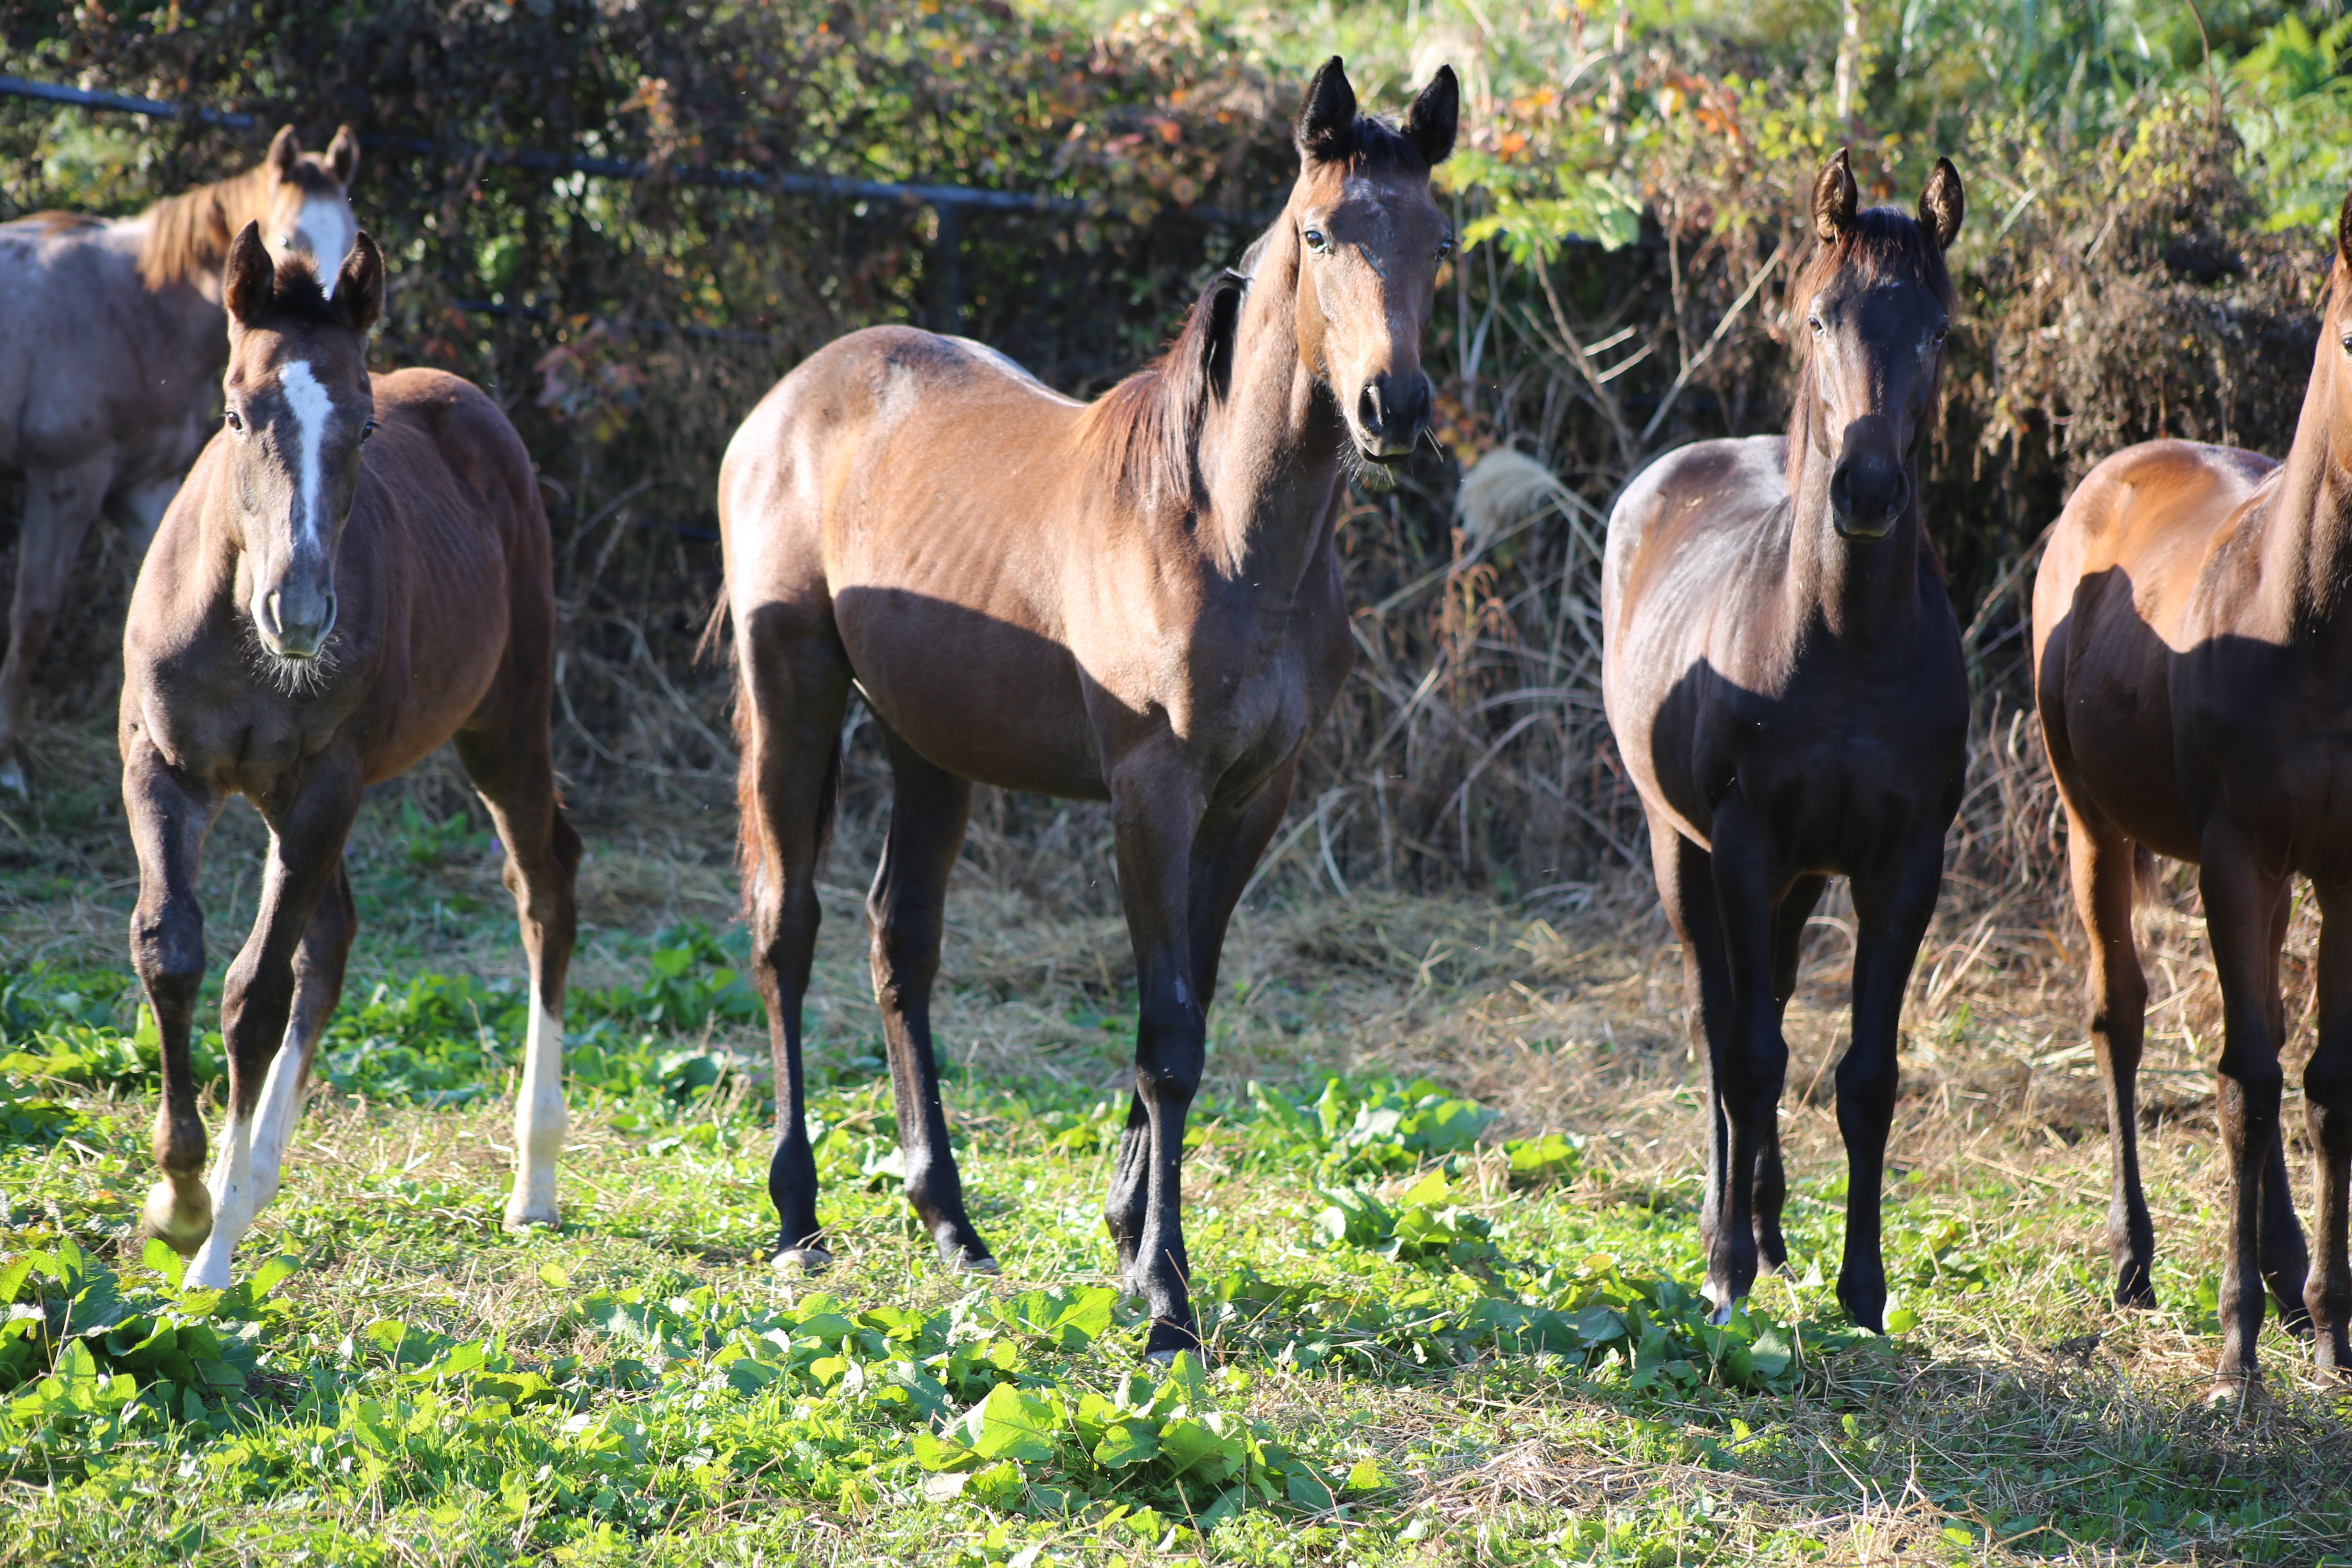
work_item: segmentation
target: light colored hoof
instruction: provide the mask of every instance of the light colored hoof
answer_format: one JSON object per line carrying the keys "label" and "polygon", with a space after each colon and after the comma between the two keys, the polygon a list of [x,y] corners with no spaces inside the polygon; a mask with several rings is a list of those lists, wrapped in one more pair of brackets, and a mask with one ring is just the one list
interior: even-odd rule
{"label": "light colored hoof", "polygon": [[1002,1270],[997,1261],[992,1257],[986,1256],[973,1258],[960,1253],[952,1267],[957,1272],[994,1277],[1002,1275]]}
{"label": "light colored hoof", "polygon": [[1147,1363],[1163,1369],[1171,1366],[1179,1355],[1185,1352],[1171,1348],[1147,1352],[1144,1358]]}
{"label": "light colored hoof", "polygon": [[168,1181],[161,1181],[152,1185],[142,1208],[142,1225],[146,1233],[164,1241],[184,1258],[194,1257],[211,1233],[212,1215],[208,1194],[201,1186],[194,1187],[194,1198],[185,1206],[181,1205],[180,1192]]}
{"label": "light colored hoof", "polygon": [[20,761],[12,754],[4,762],[0,762],[0,791],[22,799],[28,796],[27,782]]}
{"label": "light colored hoof", "polygon": [[231,1283],[229,1249],[207,1245],[199,1251],[186,1270],[182,1284],[184,1289],[226,1290]]}
{"label": "light colored hoof", "polygon": [[811,1276],[821,1272],[834,1262],[833,1254],[824,1248],[813,1247],[792,1247],[779,1251],[772,1259],[771,1266],[777,1273],[788,1276]]}
{"label": "light colored hoof", "polygon": [[2263,1387],[2258,1377],[2252,1378],[2222,1375],[2217,1376],[2204,1396],[2204,1404],[2209,1409],[2219,1411],[2249,1407],[2260,1404],[2264,1396]]}
{"label": "light colored hoof", "polygon": [[509,1233],[522,1233],[536,1227],[553,1229],[561,1227],[559,1212],[555,1205],[534,1205],[527,1204],[509,1203],[502,1219],[502,1228]]}

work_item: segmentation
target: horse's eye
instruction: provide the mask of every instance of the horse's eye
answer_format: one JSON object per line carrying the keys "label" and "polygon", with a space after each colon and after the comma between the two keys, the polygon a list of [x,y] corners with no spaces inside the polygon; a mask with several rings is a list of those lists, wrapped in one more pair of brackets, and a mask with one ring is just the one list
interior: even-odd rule
{"label": "horse's eye", "polygon": [[231,431],[242,434],[246,428],[241,416],[236,409],[229,409],[225,416],[226,426]]}
{"label": "horse's eye", "polygon": [[375,421],[370,419],[363,425],[360,438],[362,444],[368,441],[375,434],[378,427]]}
{"label": "horse's eye", "polygon": [[1437,257],[1441,261],[1451,255],[1454,247],[1454,240],[1451,235],[1446,235],[1440,239],[1437,247]]}
{"label": "horse's eye", "polygon": [[278,243],[281,248],[291,249],[295,244],[295,236],[289,233],[279,235]]}
{"label": "horse's eye", "polygon": [[1815,316],[1809,318],[1808,323],[1811,331],[1816,338],[1826,337],[1826,326],[1822,318]]}
{"label": "horse's eye", "polygon": [[1947,341],[1948,334],[1948,326],[1939,326],[1932,330],[1929,338],[1929,347],[1934,348],[1940,348]]}
{"label": "horse's eye", "polygon": [[2341,345],[2347,354],[2352,354],[2352,332],[2347,332],[2341,340]]}
{"label": "horse's eye", "polygon": [[1328,240],[1322,230],[1309,226],[1304,233],[1305,243],[1311,251],[1321,253],[1328,249]]}

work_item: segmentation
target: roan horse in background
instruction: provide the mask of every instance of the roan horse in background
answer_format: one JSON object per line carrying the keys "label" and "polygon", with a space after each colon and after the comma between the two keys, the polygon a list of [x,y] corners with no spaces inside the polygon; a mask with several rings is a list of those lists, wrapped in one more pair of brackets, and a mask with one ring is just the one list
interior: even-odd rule
{"label": "roan horse in background", "polygon": [[[2314,1330],[2319,1367],[2352,1375],[2352,1264],[2347,1264],[2347,1173],[2352,1171],[2352,195],[2340,214],[2324,325],[2296,433],[2284,465],[2243,450],[2165,439],[2127,447],[2093,468],[2069,500],[2040,563],[2033,605],[2038,711],[2068,819],[2074,898],[2090,935],[2090,1034],[2106,1094],[2114,1163],[2109,1232],[2119,1303],[2152,1308],[2153,1234],[2138,1173],[2134,1079],[2142,1051],[2147,988],[2131,927],[2137,881],[2158,854],[2195,864],[2225,1013],[2217,1098],[2231,1184],[2228,1248],[2218,1298],[2223,1342],[2213,1394],[2238,1395],[2256,1383],[2266,1279],[2290,1327]],[[2317,1036],[2305,1072],[2307,1128],[2316,1150],[2317,1266],[2312,1266],[2293,1205],[2280,1131],[2285,1015],[2279,966],[2296,874],[2309,878],[2323,918],[2316,968]]]}
{"label": "roan horse in background", "polygon": [[33,668],[51,634],[88,527],[103,509],[120,524],[137,560],[207,435],[228,346],[219,281],[232,237],[255,222],[275,257],[309,256],[331,279],[358,232],[346,195],[360,149],[349,127],[339,129],[324,157],[303,155],[289,126],[278,132],[262,163],[244,174],[163,200],[134,217],[112,220],[47,212],[0,226],[0,472],[23,479],[26,497],[5,665],[0,663],[0,788],[22,793],[26,785],[18,750]]}
{"label": "roan horse in background", "polygon": [[1958,176],[1939,159],[1914,218],[1885,208],[1855,213],[1857,191],[1842,151],[1818,180],[1811,218],[1822,247],[1790,292],[1790,318],[1806,322],[1808,342],[1787,437],[1700,442],[1672,452],[1633,481],[1612,512],[1603,571],[1604,699],[1618,747],[1644,802],[1661,900],[1684,946],[1687,1007],[1709,1060],[1710,1137],[1702,1228],[1709,1295],[1722,1314],[1749,1291],[1759,1264],[1786,1260],[1779,1219],[1785,1192],[1776,1123],[1788,1053],[1781,1027],[1806,923],[1830,873],[1850,878],[1857,918],[1851,1045],[1837,1070],[1837,1114],[1850,1164],[1846,1232],[1837,1294],[1856,1322],[1880,1331],[1887,1294],[1879,1237],[1884,1155],[1897,1090],[1897,1033],[1904,992],[1939,889],[1945,834],[1960,801],[1968,698],[1958,626],[1919,510],[1916,450],[1931,425],[1953,294],[1944,258],[1964,213]]}
{"label": "roan horse in background", "polygon": [[[561,1077],[562,991],[574,934],[573,877],[581,846],[557,802],[549,747],[554,620],[549,531],[530,461],[512,426],[483,394],[459,378],[419,368],[371,378],[365,351],[384,284],[377,247],[361,234],[328,295],[303,258],[277,266],[251,224],[233,241],[223,287],[231,323],[226,418],[166,515],[139,579],[128,621],[120,733],[126,806],[142,873],[131,951],[161,1033],[164,1086],[154,1151],[164,1174],[145,1205],[146,1226],[194,1259],[192,1284],[226,1286],[232,1248],[272,1194],[319,1037],[337,1000],[356,918],[341,851],[363,791],[450,741],[493,816],[530,962],[532,1007],[517,1117],[519,1170],[506,1223],[555,1223],[554,1164],[565,1125]],[[207,1148],[189,1060],[190,1023],[206,965],[194,879],[203,839],[232,792],[251,799],[271,832],[257,919],[224,985],[229,1117],[208,1189],[200,1173]]]}
{"label": "roan horse in background", "polygon": [[819,915],[814,879],[838,782],[840,725],[855,683],[884,732],[895,776],[888,838],[867,906],[909,1201],[951,1267],[995,1268],[968,1217],[940,1106],[929,1016],[947,883],[967,826],[972,782],[1112,803],[1120,892],[1137,962],[1139,1002],[1135,1089],[1106,1209],[1125,1279],[1152,1314],[1146,1353],[1163,1359],[1195,1343],[1178,1184],[1186,1117],[1204,1065],[1205,1021],[1230,913],[1289,800],[1301,743],[1326,715],[1353,660],[1333,531],[1351,461],[1402,462],[1425,430],[1432,401],[1418,350],[1451,236],[1428,182],[1454,141],[1458,89],[1446,68],[1414,100],[1402,132],[1359,114],[1339,59],[1318,72],[1296,127],[1303,165],[1281,218],[1202,297],[1168,354],[1089,406],[1061,397],[981,344],[895,327],[856,332],[814,355],[772,391],[730,443],[719,491],[738,673],[743,877],[757,981],[770,1012],[779,1117],[769,1188],[780,1215],[780,1268],[825,1263],[803,1101],[801,1016]]}

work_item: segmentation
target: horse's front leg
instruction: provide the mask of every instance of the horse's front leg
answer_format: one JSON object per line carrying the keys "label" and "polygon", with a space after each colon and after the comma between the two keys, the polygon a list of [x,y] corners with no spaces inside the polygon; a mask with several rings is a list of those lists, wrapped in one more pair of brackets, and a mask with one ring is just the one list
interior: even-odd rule
{"label": "horse's front leg", "polygon": [[142,1207],[142,1226],[184,1256],[194,1253],[213,1227],[212,1200],[201,1179],[207,1145],[189,1057],[192,1019],[205,968],[203,921],[194,889],[202,844],[224,801],[218,794],[173,770],[134,721],[121,732],[125,811],[140,868],[140,892],[128,933],[131,958],[159,1031],[163,1088],[153,1131],[153,1156],[163,1173]]}
{"label": "horse's front leg", "polygon": [[1774,992],[1774,917],[1790,881],[1762,814],[1735,794],[1717,805],[1713,820],[1710,862],[1728,980],[1728,1025],[1712,1066],[1723,1157],[1714,1198],[1717,1209],[1708,1247],[1706,1291],[1720,1322],[1751,1289],[1759,1263],[1756,1199],[1759,1173],[1767,1151],[1777,1147],[1777,1112],[1788,1057]]}
{"label": "horse's front leg", "polygon": [[2311,1317],[2318,1366],[2352,1379],[2352,1251],[2347,1250],[2347,1189],[2352,1189],[2352,886],[2317,889],[2323,919],[2317,965],[2318,1037],[2305,1070],[2307,1129],[2315,1151],[2316,1194],[2313,1233],[2318,1254],[2305,1281],[2303,1301]]}
{"label": "horse's front leg", "polygon": [[2284,1077],[2279,1061],[2279,1044],[2270,1032],[2267,986],[2278,878],[2263,869],[2250,844],[2228,823],[2210,826],[2201,847],[2200,887],[2223,1004],[2225,1042],[2217,1066],[2221,1131],[2232,1181],[2227,1247],[2218,1300],[2223,1344],[2211,1396],[2234,1397],[2259,1380],[2257,1341],[2265,1309],[2265,1284],[2261,1267],[2260,1242],[2263,1164],[2278,1134]]}
{"label": "horse's front leg", "polygon": [[[209,1183],[214,1226],[189,1267],[187,1283],[195,1288],[226,1289],[232,1254],[264,1200],[262,1174],[256,1163],[257,1123],[268,1118],[269,1125],[259,1139],[264,1151],[282,1150],[291,1118],[297,1112],[306,1044],[289,1037],[296,991],[295,956],[340,871],[341,849],[361,797],[361,773],[352,763],[331,752],[313,761],[313,772],[285,801],[271,800],[264,809],[272,835],[256,924],[225,979],[223,1013],[229,1073],[229,1115]],[[307,1022],[323,1028],[324,1015]]]}
{"label": "horse's front leg", "polygon": [[1135,1099],[1140,1126],[1132,1112],[1115,1170],[1108,1210],[1115,1237],[1140,1188],[1142,1217],[1120,1241],[1129,1287],[1141,1295],[1151,1317],[1146,1356],[1162,1362],[1199,1344],[1189,1299],[1189,1272],[1181,1221],[1181,1162],[1187,1115],[1200,1081],[1205,1059],[1205,1000],[1199,994],[1190,925],[1192,859],[1204,809],[1202,792],[1171,742],[1139,748],[1111,776],[1120,893],[1137,963],[1139,1000]]}
{"label": "horse's front leg", "polygon": [[1837,1293],[1853,1322],[1882,1333],[1887,1289],[1881,1237],[1881,1205],[1885,1152],[1899,1085],[1898,1042],[1903,999],[1937,897],[1943,868],[1943,833],[1940,822],[1917,833],[1885,868],[1853,880],[1857,937],[1852,991],[1852,1042],[1836,1072],[1837,1118],[1849,1164],[1845,1237]]}

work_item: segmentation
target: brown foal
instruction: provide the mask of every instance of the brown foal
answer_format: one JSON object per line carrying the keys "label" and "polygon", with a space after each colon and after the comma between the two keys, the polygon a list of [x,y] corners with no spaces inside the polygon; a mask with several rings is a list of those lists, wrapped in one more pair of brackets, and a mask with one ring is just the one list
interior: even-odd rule
{"label": "brown foal", "polygon": [[[555,1222],[554,1165],[564,1128],[561,1022],[580,844],[557,802],[549,747],[554,615],[549,532],[529,458],[510,424],[476,387],[449,374],[414,369],[372,378],[366,368],[367,334],[383,298],[382,257],[362,233],[327,292],[303,258],[278,264],[251,224],[232,243],[223,284],[230,321],[226,417],[165,516],[136,585],[129,618],[120,729],[126,805],[142,873],[131,951],[162,1036],[163,1090],[153,1148],[164,1176],[146,1200],[146,1226],[194,1258],[191,1284],[225,1287],[233,1247],[273,1193],[318,1039],[337,1000],[357,917],[341,857],[362,793],[451,740],[492,816],[520,914],[534,997],[517,1119],[519,1169],[507,1224]],[[231,793],[252,800],[271,831],[261,902],[251,935],[226,974],[222,1011],[229,1059],[228,1121],[209,1184],[200,1175],[207,1146],[189,1060],[190,1023],[206,963],[194,879],[204,837]]]}
{"label": "brown foal", "polygon": [[[2347,1191],[2352,1143],[2352,205],[2342,207],[2323,329],[2297,430],[2284,464],[2239,449],[2166,440],[2127,447],[2096,466],[2070,497],[2040,564],[2033,608],[2039,714],[2067,816],[2074,900],[2090,934],[2089,1028],[2106,1097],[2113,1144],[2109,1234],[2119,1303],[2152,1307],[2153,1235],[2138,1171],[2134,1078],[2142,1051],[2147,988],[2131,929],[2137,880],[2155,854],[2195,863],[2224,1006],[2224,1035],[2218,1060],[2220,1121],[2232,1184],[2229,1240],[2219,1297],[2223,1342],[2214,1394],[2234,1394],[2256,1382],[2266,1280],[2290,1326],[2314,1330],[2320,1367],[2352,1373],[2352,1267],[2347,1267]],[[2309,879],[2323,918],[2317,967],[2317,1037],[2305,1072],[2307,1128],[2316,1150],[2318,1263],[2312,1266],[2293,1205],[2280,1132],[2285,1014],[2278,963],[2296,874]]]}
{"label": "brown foal", "polygon": [[1945,835],[1959,803],[1969,699],[1958,626],[1920,510],[1916,461],[1933,414],[1953,295],[1944,256],[1963,221],[1962,187],[1949,163],[1939,160],[1914,216],[1885,208],[1856,212],[1857,191],[1843,151],[1819,177],[1811,216],[1821,249],[1791,291],[1790,318],[1807,324],[1806,349],[1787,437],[1699,442],[1671,452],[1633,480],[1612,511],[1603,574],[1604,698],[1617,745],[1644,804],[1661,900],[1684,948],[1687,1012],[1709,1062],[1710,1139],[1702,1226],[1709,1294],[1721,1315],[1749,1290],[1759,1265],[1785,1260],[1780,1215],[1786,1193],[1776,1125],[1788,1054],[1782,1028],[1807,921],[1832,873],[1850,878],[1857,919],[1851,1044],[1836,1072],[1837,1116],[1850,1166],[1839,1297],[1856,1323],[1881,1330],[1886,1294],[1879,1215],[1885,1151],[1896,1097],[1898,1025],[1906,984],[1939,889]]}
{"label": "brown foal", "polygon": [[1180,1213],[1180,1160],[1227,919],[1289,799],[1301,742],[1327,713],[1353,660],[1333,531],[1350,462],[1401,462],[1425,431],[1432,399],[1418,353],[1450,235],[1428,181],[1453,144],[1458,96],[1450,68],[1417,96],[1401,131],[1364,117],[1337,58],[1318,72],[1296,127],[1302,167],[1283,215],[1231,272],[1212,282],[1168,355],[1087,406],[1056,395],[982,344],[896,327],[856,332],[814,355],[772,391],[733,438],[721,475],[720,509],[739,686],[742,859],[756,977],[770,1013],[780,1117],[769,1188],[780,1215],[779,1266],[826,1262],[802,1099],[801,1017],[819,913],[814,880],[838,775],[841,721],[854,684],[885,733],[896,785],[887,846],[867,907],[909,1200],[950,1266],[994,1268],[967,1214],[940,1106],[929,1014],[946,885],[965,830],[972,782],[1112,803],[1120,892],[1139,968],[1138,1070],[1106,1210],[1126,1281],[1152,1313],[1147,1352],[1163,1358],[1195,1343]]}

